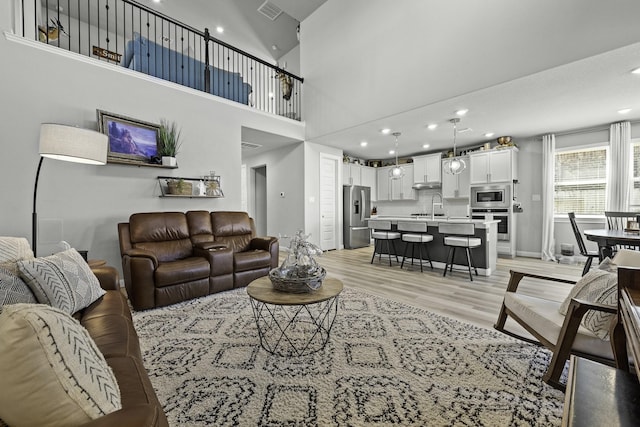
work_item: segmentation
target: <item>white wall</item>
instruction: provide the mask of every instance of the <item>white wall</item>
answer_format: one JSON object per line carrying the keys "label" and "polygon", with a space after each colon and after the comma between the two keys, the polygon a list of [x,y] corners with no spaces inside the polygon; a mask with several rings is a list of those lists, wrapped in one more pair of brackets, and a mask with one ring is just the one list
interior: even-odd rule
{"label": "white wall", "polygon": [[[259,166],[266,166],[266,183],[267,193],[266,197],[267,211],[267,234],[271,236],[285,235],[290,236],[300,229],[304,229],[304,203],[303,199],[305,178],[304,149],[303,143],[295,143],[295,144],[243,159],[247,172],[249,212],[253,214],[254,210],[254,201],[252,169]],[[280,197],[283,192],[285,197]]]}
{"label": "white wall", "polygon": [[[241,206],[241,127],[245,126],[302,140],[305,125],[256,111],[242,105],[154,79],[119,67],[69,53],[62,55],[59,49],[1,34],[0,39],[0,56],[4,58],[0,75],[0,124],[4,132],[0,142],[4,153],[0,158],[0,190],[5,196],[0,207],[0,235],[24,236],[30,238],[33,182],[39,157],[38,150],[39,127],[44,121],[97,129],[96,108],[142,120],[157,123],[162,118],[174,120],[182,127],[184,143],[178,158],[179,170],[109,164],[105,166],[89,166],[44,159],[38,191],[38,208],[41,237],[47,237],[51,244],[39,244],[39,255],[45,255],[58,249],[53,243],[60,237],[76,248],[89,250],[89,257],[106,259],[111,265],[121,267],[116,225],[135,212],[149,211],[224,210],[239,210]],[[225,199],[160,199],[156,176],[163,175],[194,177],[206,174],[213,169],[221,176]],[[300,166],[296,169],[293,161],[287,163],[297,175],[302,175],[302,151],[296,157]],[[11,17],[0,13],[0,29],[11,26],[3,20]]]}

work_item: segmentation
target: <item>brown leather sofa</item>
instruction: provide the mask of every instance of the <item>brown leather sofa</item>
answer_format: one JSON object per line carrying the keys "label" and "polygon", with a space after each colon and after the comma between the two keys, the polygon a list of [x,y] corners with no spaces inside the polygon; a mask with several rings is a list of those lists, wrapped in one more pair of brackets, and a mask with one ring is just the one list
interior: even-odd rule
{"label": "brown leather sofa", "polygon": [[119,279],[117,270],[109,265],[92,269],[98,278],[102,287],[107,293],[88,307],[74,315],[87,330],[112,369],[120,388],[122,409],[85,424],[89,427],[134,426],[157,426],[168,427],[168,422],[144,367],[137,334],[134,328],[130,310],[126,298],[119,289]]}
{"label": "brown leather sofa", "polygon": [[168,305],[222,291],[244,286],[256,278],[264,276],[278,264],[279,248],[278,240],[274,237],[256,237],[255,224],[246,212],[221,211],[217,212],[198,211],[185,212],[161,212],[137,213],[130,216],[128,223],[118,223],[118,231],[125,284],[130,301],[136,310],[141,310]]}

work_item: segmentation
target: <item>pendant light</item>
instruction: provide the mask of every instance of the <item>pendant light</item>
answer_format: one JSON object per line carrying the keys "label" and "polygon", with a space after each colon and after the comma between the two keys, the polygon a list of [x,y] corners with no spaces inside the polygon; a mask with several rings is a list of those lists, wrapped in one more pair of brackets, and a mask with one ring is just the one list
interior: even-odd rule
{"label": "pendant light", "polygon": [[395,138],[395,167],[389,170],[389,175],[390,179],[396,180],[401,178],[404,176],[405,172],[404,168],[399,166],[398,159],[398,137],[402,134],[399,132],[393,132],[392,134]]}
{"label": "pendant light", "polygon": [[454,132],[453,143],[453,156],[445,161],[443,165],[443,168],[445,172],[451,175],[456,175],[460,173],[466,169],[466,164],[464,160],[456,157],[456,145],[457,127],[457,123],[461,120],[458,118],[454,118],[449,120],[453,125]]}

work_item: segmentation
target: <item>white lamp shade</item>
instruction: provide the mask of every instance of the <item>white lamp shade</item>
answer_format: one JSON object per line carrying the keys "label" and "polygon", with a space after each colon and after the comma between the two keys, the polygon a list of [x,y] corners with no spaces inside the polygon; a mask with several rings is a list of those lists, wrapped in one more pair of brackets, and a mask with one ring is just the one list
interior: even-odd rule
{"label": "white lamp shade", "polygon": [[65,125],[45,123],[41,124],[40,135],[39,152],[41,156],[71,162],[99,165],[106,165],[108,145],[108,139],[107,135],[91,130]]}

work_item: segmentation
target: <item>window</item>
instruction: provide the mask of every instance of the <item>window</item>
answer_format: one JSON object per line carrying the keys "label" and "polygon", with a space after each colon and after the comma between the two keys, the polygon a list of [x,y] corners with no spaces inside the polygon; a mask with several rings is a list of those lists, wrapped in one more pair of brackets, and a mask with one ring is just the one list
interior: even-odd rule
{"label": "window", "polygon": [[640,207],[640,141],[636,140],[632,142],[632,148],[633,162],[632,166],[631,189],[629,200],[630,207],[634,210],[638,210]]}
{"label": "window", "polygon": [[[570,212],[585,215],[602,215],[605,209],[606,197],[607,161],[608,149],[606,144],[594,147],[574,148],[570,150],[556,150],[555,156],[554,209],[554,214],[566,214]],[[639,201],[640,199],[640,186],[639,188]]]}

